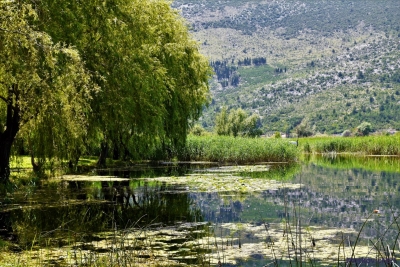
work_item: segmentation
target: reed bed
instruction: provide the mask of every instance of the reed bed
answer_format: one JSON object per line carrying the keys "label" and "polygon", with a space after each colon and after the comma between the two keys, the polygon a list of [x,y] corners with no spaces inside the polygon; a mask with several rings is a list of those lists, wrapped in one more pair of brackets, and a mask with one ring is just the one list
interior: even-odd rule
{"label": "reed bed", "polygon": [[299,146],[302,151],[306,153],[357,153],[365,155],[377,155],[400,156],[400,135],[389,136],[385,136],[380,136],[352,137],[325,137],[305,138],[299,139]]}
{"label": "reed bed", "polygon": [[179,160],[196,161],[205,161],[229,163],[236,163],[240,164],[244,163],[265,162],[291,162],[297,160],[299,153],[296,146],[283,139],[263,138],[249,138],[225,136],[196,136],[190,135],[187,140],[187,144],[184,149],[180,150],[177,156]]}

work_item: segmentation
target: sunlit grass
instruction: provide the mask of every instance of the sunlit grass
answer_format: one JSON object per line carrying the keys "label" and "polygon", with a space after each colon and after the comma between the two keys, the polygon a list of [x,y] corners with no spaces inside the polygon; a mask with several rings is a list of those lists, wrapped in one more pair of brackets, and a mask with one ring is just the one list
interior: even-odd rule
{"label": "sunlit grass", "polygon": [[29,156],[12,156],[10,160],[10,167],[13,168],[32,168],[31,159]]}

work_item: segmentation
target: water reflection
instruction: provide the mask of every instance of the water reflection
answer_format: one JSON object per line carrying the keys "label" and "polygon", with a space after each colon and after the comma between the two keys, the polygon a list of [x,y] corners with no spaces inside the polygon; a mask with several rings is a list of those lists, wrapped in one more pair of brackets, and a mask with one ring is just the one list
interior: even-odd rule
{"label": "water reflection", "polygon": [[[62,242],[70,242],[65,238],[72,235],[78,236],[81,242],[90,242],[97,233],[118,229],[122,230],[133,227],[148,227],[152,225],[171,225],[179,221],[185,222],[202,221],[202,216],[198,209],[193,205],[193,201],[188,193],[184,193],[176,187],[171,187],[164,183],[152,183],[131,180],[122,182],[81,182],[73,181],[60,183],[56,189],[51,186],[41,188],[32,198],[9,207],[3,205],[3,210],[0,214],[3,237],[17,242],[21,249],[32,246],[32,243],[41,242],[45,243],[47,238],[52,238],[52,242],[57,242],[57,246],[63,246]],[[51,202],[47,197],[52,194]]]}
{"label": "water reflection", "polygon": [[[93,244],[109,238],[112,231],[131,229],[157,229],[157,249],[174,251],[173,258],[182,263],[197,264],[199,260],[192,260],[202,253],[220,253],[223,246],[237,249],[255,244],[255,250],[246,255],[247,261],[237,254],[232,256],[240,266],[253,266],[250,264],[270,264],[272,259],[265,253],[257,250],[262,244],[268,248],[286,234],[281,225],[289,222],[297,227],[301,223],[308,235],[308,244],[329,242],[337,252],[337,246],[343,242],[343,235],[332,234],[319,236],[307,227],[321,227],[325,229],[355,229],[352,233],[346,231],[346,242],[352,245],[356,242],[365,243],[380,239],[384,246],[396,243],[399,230],[397,222],[400,205],[399,160],[395,158],[367,158],[361,159],[332,157],[308,159],[302,166],[270,166],[267,171],[255,167],[251,172],[236,167],[231,169],[197,165],[179,164],[153,167],[143,166],[133,170],[98,170],[99,174],[129,178],[124,181],[66,181],[51,183],[35,188],[34,193],[15,192],[13,204],[2,205],[0,216],[0,238],[14,242],[16,251],[38,246],[64,247],[72,243],[83,249],[111,250],[106,246],[97,249]],[[185,184],[170,184],[170,180],[188,173],[206,175],[224,171],[225,177],[236,176],[246,179],[269,179],[280,180],[281,186],[254,192],[222,191],[201,192]],[[215,239],[215,247],[199,246],[206,235]],[[167,177],[163,182],[136,178]],[[362,229],[362,240],[357,240],[357,232]],[[285,184],[301,184],[300,188],[285,186]],[[137,244],[130,249],[140,249],[141,245]],[[225,264],[236,265],[226,259]],[[367,218],[371,221],[363,224]],[[215,177],[223,180],[224,176]]]}

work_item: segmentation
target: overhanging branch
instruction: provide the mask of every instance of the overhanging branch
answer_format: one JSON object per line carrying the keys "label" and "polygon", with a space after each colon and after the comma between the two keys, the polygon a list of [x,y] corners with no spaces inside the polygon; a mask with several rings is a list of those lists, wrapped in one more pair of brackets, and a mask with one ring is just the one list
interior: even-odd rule
{"label": "overhanging branch", "polygon": [[7,103],[8,103],[7,99],[4,97],[0,95],[0,99]]}

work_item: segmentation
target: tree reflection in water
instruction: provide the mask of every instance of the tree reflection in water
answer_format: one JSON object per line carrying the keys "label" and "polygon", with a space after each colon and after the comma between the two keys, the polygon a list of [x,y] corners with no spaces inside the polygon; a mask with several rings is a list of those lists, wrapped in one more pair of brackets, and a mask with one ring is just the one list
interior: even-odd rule
{"label": "tree reflection in water", "polygon": [[[200,211],[194,206],[189,194],[168,186],[164,183],[154,183],[149,186],[147,182],[139,181],[107,182],[81,182],[71,181],[60,184],[56,191],[50,187],[45,187],[40,190],[42,194],[40,199],[18,204],[24,206],[9,209],[1,213],[2,233],[6,238],[15,240],[22,249],[32,247],[32,243],[48,244],[49,240],[55,245],[62,246],[72,241],[87,242],[99,238],[99,233],[116,230],[122,230],[133,227],[138,228],[165,225],[172,225],[177,222],[186,222],[203,221]],[[57,195],[59,201],[54,201],[57,197],[53,196],[50,203],[44,196],[52,194]]]}
{"label": "tree reflection in water", "polygon": [[[14,203],[5,206],[0,214],[2,238],[16,243],[15,249],[24,249],[31,248],[33,242],[37,246],[52,246],[59,247],[75,244],[81,248],[88,248],[91,241],[100,243],[116,231],[154,229],[158,229],[170,239],[162,241],[169,246],[160,249],[200,252],[200,248],[187,245],[189,240],[196,240],[208,234],[208,225],[186,224],[192,222],[211,222],[211,235],[215,238],[222,238],[224,246],[239,244],[243,247],[250,243],[259,244],[270,240],[269,244],[286,234],[281,228],[282,223],[300,221],[304,228],[315,226],[340,230],[347,229],[356,230],[351,234],[346,234],[346,242],[353,244],[357,237],[356,233],[363,227],[360,243],[381,239],[385,245],[392,246],[399,232],[396,221],[399,214],[400,198],[398,194],[400,190],[398,162],[386,159],[382,165],[374,158],[361,163],[352,159],[317,158],[306,163],[300,167],[286,168],[276,167],[275,170],[267,172],[235,173],[241,179],[280,179],[283,186],[254,192],[199,192],[187,189],[187,185],[169,185],[168,180],[188,172],[191,167],[177,168],[149,168],[144,171],[114,171],[104,170],[104,174],[130,178],[125,181],[101,181],[97,182],[65,181],[36,188],[34,193],[25,198],[23,193],[14,195]],[[246,224],[254,228],[266,224],[271,232],[278,230],[272,228],[277,226],[282,233],[266,238],[257,233],[244,228]],[[344,240],[342,235],[331,235],[328,240],[336,252],[338,245]],[[312,234],[312,243],[316,247],[328,238]],[[161,177],[167,177],[164,182],[136,179],[136,177]],[[364,220],[375,210],[379,210],[368,223],[363,226]],[[265,258],[256,253],[252,259],[265,264]],[[302,184],[301,188],[287,188],[284,183]],[[184,233],[180,235],[163,232],[172,230]],[[234,224],[237,228],[228,228]]]}

